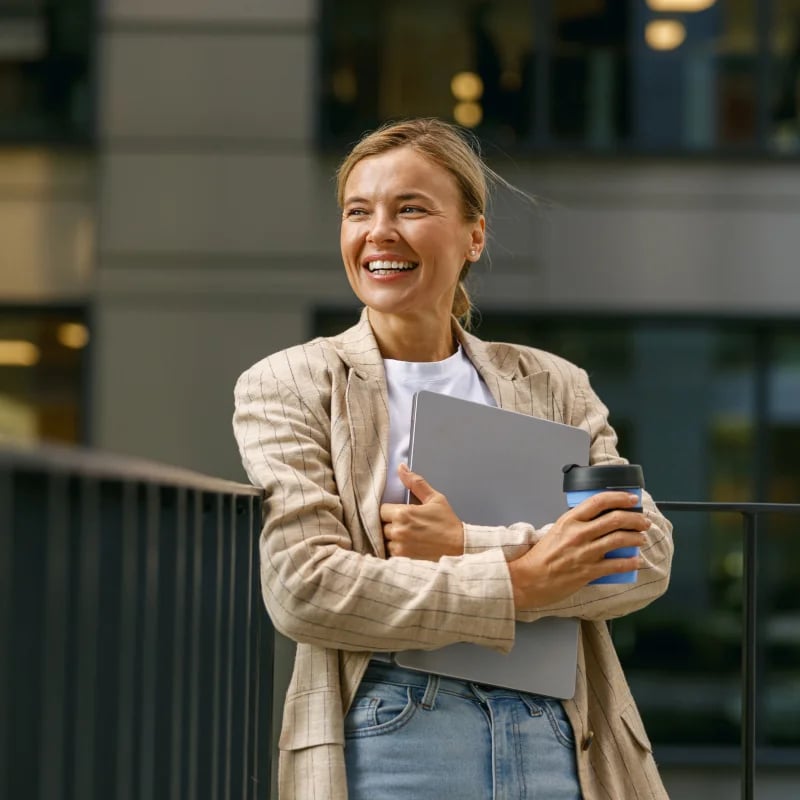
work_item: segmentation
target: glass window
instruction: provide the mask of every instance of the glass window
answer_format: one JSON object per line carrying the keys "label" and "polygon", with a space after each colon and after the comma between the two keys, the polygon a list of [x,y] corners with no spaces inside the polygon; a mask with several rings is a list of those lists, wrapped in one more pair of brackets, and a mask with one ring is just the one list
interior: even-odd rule
{"label": "glass window", "polygon": [[85,397],[87,386],[87,349],[89,334],[84,312],[77,310],[64,310],[0,308],[0,439],[24,442],[51,441],[78,443],[86,440]]}
{"label": "glass window", "polygon": [[633,116],[634,136],[644,149],[691,150],[726,149],[755,146],[758,129],[757,116],[758,43],[755,2],[751,0],[718,0],[714,2],[698,2],[699,12],[670,12],[670,2],[649,0],[638,5],[642,13],[634,32],[633,47]]}
{"label": "glass window", "polygon": [[0,140],[20,142],[39,141],[71,142],[89,140],[92,130],[91,49],[93,38],[93,0],[0,0]]}
{"label": "glass window", "polygon": [[553,140],[565,144],[582,144],[592,148],[607,148],[628,139],[630,132],[630,67],[629,48],[631,21],[631,4],[624,2],[605,2],[601,0],[554,0],[553,5],[549,75],[550,82],[549,133]]}
{"label": "glass window", "polygon": [[800,152],[800,0],[778,0],[773,4],[772,23],[770,35],[771,76],[774,93],[771,106],[772,112],[771,145],[778,152],[792,155]]}
{"label": "glass window", "polygon": [[322,132],[325,142],[348,142],[380,122],[405,116],[432,115],[456,121],[476,131],[488,145],[542,151],[557,149],[586,152],[707,153],[800,152],[798,75],[800,71],[800,0],[442,0],[436,3],[414,0],[375,2],[368,0],[329,0],[323,5]]}
{"label": "glass window", "polygon": [[322,92],[325,133],[342,140],[354,136],[384,120],[413,116],[439,116],[491,135],[495,141],[513,143],[523,138],[528,129],[533,25],[530,0],[497,0],[489,2],[407,0],[376,3],[369,0],[341,0],[328,4],[326,28],[329,32],[324,48]]}

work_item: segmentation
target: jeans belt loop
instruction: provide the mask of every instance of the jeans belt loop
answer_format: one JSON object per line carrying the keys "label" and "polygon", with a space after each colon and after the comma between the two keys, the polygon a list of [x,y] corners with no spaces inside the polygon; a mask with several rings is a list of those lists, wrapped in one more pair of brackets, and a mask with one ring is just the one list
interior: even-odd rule
{"label": "jeans belt loop", "polygon": [[429,674],[425,691],[421,703],[421,707],[425,710],[433,710],[435,706],[435,702],[439,687],[440,679],[438,675],[434,674]]}

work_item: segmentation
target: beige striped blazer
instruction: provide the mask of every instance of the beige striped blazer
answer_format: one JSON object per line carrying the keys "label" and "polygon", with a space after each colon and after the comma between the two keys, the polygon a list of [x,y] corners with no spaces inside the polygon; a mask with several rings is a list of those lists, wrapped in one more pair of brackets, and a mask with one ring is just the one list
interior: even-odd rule
{"label": "beige striped blazer", "polygon": [[[298,643],[293,674],[285,703],[280,746],[279,786],[282,800],[343,800],[347,795],[343,750],[343,720],[373,651],[439,647],[464,640],[508,653],[514,645],[515,615],[507,562],[535,544],[540,533],[523,521],[508,527],[478,527],[465,523],[465,555],[432,562],[402,558],[386,559],[379,509],[386,478],[389,418],[383,362],[365,312],[357,325],[338,336],[318,339],[269,356],[243,373],[235,388],[234,432],[251,482],[265,489],[268,500],[260,546],[263,598],[275,628]],[[638,583],[587,586],[560,603],[516,615],[523,622],[550,615],[576,617],[582,619],[577,692],[565,706],[576,735],[578,771],[585,800],[642,800],[666,797],[643,726],[603,621],[641,608],[667,590],[672,553],[671,527],[646,496],[645,509],[652,522]],[[620,463],[614,431],[583,370],[552,354],[516,345],[484,342],[455,327],[459,339],[499,406],[580,427],[591,433],[591,463]]]}

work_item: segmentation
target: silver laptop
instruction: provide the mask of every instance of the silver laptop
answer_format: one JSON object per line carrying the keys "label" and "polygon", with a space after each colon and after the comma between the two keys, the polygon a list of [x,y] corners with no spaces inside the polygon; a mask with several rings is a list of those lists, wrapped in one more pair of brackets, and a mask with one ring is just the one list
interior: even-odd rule
{"label": "silver laptop", "polygon": [[[567,508],[562,489],[562,467],[568,463],[588,464],[590,435],[584,430],[514,412],[423,390],[415,395],[412,414],[409,466],[447,497],[456,514],[465,522],[484,525],[509,525],[523,520],[539,527],[556,520]],[[472,643],[461,643],[434,650],[409,650],[393,653],[393,659],[399,666],[565,699],[575,694],[579,624],[577,619],[549,617],[530,623],[517,623],[514,647],[508,656]]]}

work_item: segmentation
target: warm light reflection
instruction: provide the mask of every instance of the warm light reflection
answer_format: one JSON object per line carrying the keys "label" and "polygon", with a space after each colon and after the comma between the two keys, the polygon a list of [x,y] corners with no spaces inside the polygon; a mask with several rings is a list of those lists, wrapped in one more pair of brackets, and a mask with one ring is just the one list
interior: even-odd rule
{"label": "warm light reflection", "polygon": [[478,126],[481,122],[483,118],[483,112],[480,104],[473,102],[460,102],[455,107],[453,113],[454,118],[458,124],[468,128],[472,128]]}
{"label": "warm light reflection", "polygon": [[648,23],[645,28],[645,39],[649,47],[655,50],[663,51],[667,51],[675,49],[683,43],[686,37],[686,28],[680,21],[674,20],[655,20]]}
{"label": "warm light reflection", "polygon": [[73,349],[81,349],[87,345],[89,341],[89,333],[88,329],[85,325],[78,323],[62,323],[57,330],[57,340],[64,346]]}
{"label": "warm light reflection", "polygon": [[0,366],[14,366],[27,367],[35,365],[39,362],[41,355],[39,348],[34,344],[30,342],[22,340],[0,340]]}
{"label": "warm light reflection", "polygon": [[703,11],[711,7],[717,0],[647,0],[647,4],[650,9],[657,12],[676,13],[687,12],[687,13]]}
{"label": "warm light reflection", "polygon": [[475,102],[481,98],[484,89],[483,82],[479,75],[473,72],[465,71],[456,73],[452,78],[450,86],[453,96],[458,100],[464,102]]}

